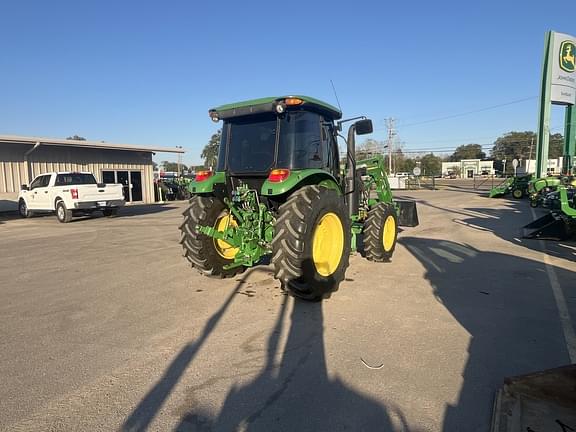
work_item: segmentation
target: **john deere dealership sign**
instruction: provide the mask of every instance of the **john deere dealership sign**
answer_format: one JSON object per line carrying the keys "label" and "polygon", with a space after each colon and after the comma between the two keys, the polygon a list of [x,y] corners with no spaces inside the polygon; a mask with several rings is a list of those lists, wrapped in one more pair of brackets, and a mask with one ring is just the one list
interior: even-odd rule
{"label": "john deere dealership sign", "polygon": [[559,104],[573,105],[576,104],[576,38],[565,34],[552,32],[552,41],[548,57],[548,61],[551,66],[551,75],[550,79],[551,87],[550,99],[552,103]]}

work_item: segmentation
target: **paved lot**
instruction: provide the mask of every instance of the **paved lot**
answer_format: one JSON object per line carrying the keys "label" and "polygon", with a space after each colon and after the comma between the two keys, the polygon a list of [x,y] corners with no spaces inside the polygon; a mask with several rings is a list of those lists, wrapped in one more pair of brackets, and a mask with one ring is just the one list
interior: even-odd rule
{"label": "paved lot", "polygon": [[526,202],[487,199],[468,189],[451,189],[406,193],[418,201],[421,226],[403,231],[392,264],[373,264],[355,255],[340,291],[321,304],[295,302],[281,293],[267,266],[257,267],[235,280],[208,280],[189,269],[180,255],[177,229],[183,204],[127,209],[124,217],[77,220],[67,225],[58,224],[53,216],[28,220],[0,219],[0,430],[126,430],[375,431],[486,431],[489,427],[494,392],[504,377],[567,364],[575,354],[571,317],[576,319],[576,244],[518,240],[518,228],[533,218]]}

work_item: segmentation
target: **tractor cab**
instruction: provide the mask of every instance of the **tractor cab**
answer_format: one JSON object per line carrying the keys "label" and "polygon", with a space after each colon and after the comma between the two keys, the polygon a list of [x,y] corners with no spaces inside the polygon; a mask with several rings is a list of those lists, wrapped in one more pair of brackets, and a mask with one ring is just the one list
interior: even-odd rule
{"label": "tractor cab", "polygon": [[266,179],[275,180],[282,180],[293,172],[311,169],[326,171],[339,181],[339,155],[334,121],[341,118],[341,112],[333,106],[309,97],[298,96],[294,97],[266,98],[221,106],[210,110],[209,114],[213,121],[223,121],[221,140],[217,165],[214,172],[225,172],[233,183],[243,182],[260,190]]}

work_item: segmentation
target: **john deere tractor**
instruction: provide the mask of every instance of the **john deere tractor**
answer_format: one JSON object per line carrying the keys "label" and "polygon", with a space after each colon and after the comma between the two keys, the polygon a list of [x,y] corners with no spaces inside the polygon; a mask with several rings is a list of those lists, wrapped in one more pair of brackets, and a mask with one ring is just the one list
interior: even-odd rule
{"label": "john deere tractor", "polygon": [[[394,202],[381,156],[359,162],[355,160],[355,135],[372,133],[372,121],[363,117],[343,120],[339,109],[314,98],[302,96],[286,96],[259,99],[225,105],[209,110],[210,119],[223,122],[217,165],[214,170],[197,172],[195,180],[189,186],[192,196],[181,226],[181,241],[185,256],[194,267],[207,276],[230,277],[270,256],[275,276],[290,294],[306,300],[319,300],[336,290],[344,277],[350,254],[362,240],[361,250],[368,260],[379,262],[389,261],[395,248],[399,225],[416,226],[418,222],[415,202]],[[337,138],[344,122],[351,122],[347,135],[347,161],[341,170]]]}

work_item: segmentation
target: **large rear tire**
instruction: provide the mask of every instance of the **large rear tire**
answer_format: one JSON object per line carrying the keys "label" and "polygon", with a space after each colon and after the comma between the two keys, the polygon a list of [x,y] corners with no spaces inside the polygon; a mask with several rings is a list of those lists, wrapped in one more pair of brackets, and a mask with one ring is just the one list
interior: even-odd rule
{"label": "large rear tire", "polygon": [[304,187],[293,193],[285,203],[280,206],[275,226],[275,234],[272,244],[273,255],[272,260],[276,278],[280,280],[282,287],[295,297],[310,301],[319,301],[338,289],[340,282],[344,279],[349,260],[351,241],[350,222],[343,199],[336,191],[315,185]]}
{"label": "large rear tire", "polygon": [[218,231],[223,231],[227,225],[236,223],[235,219],[228,212],[228,207],[220,200],[214,197],[195,196],[190,199],[190,206],[183,212],[184,220],[180,227],[181,233],[181,243],[183,247],[183,254],[191,264],[195,268],[205,275],[224,278],[233,276],[245,270],[244,266],[227,269],[223,269],[226,265],[234,263],[234,257],[238,251],[222,240],[217,240],[197,231],[195,227],[199,225],[215,227]]}
{"label": "large rear tire", "polygon": [[398,231],[397,216],[392,205],[384,203],[379,203],[369,211],[364,228],[364,247],[366,258],[371,261],[384,262],[391,260],[396,244]]}

